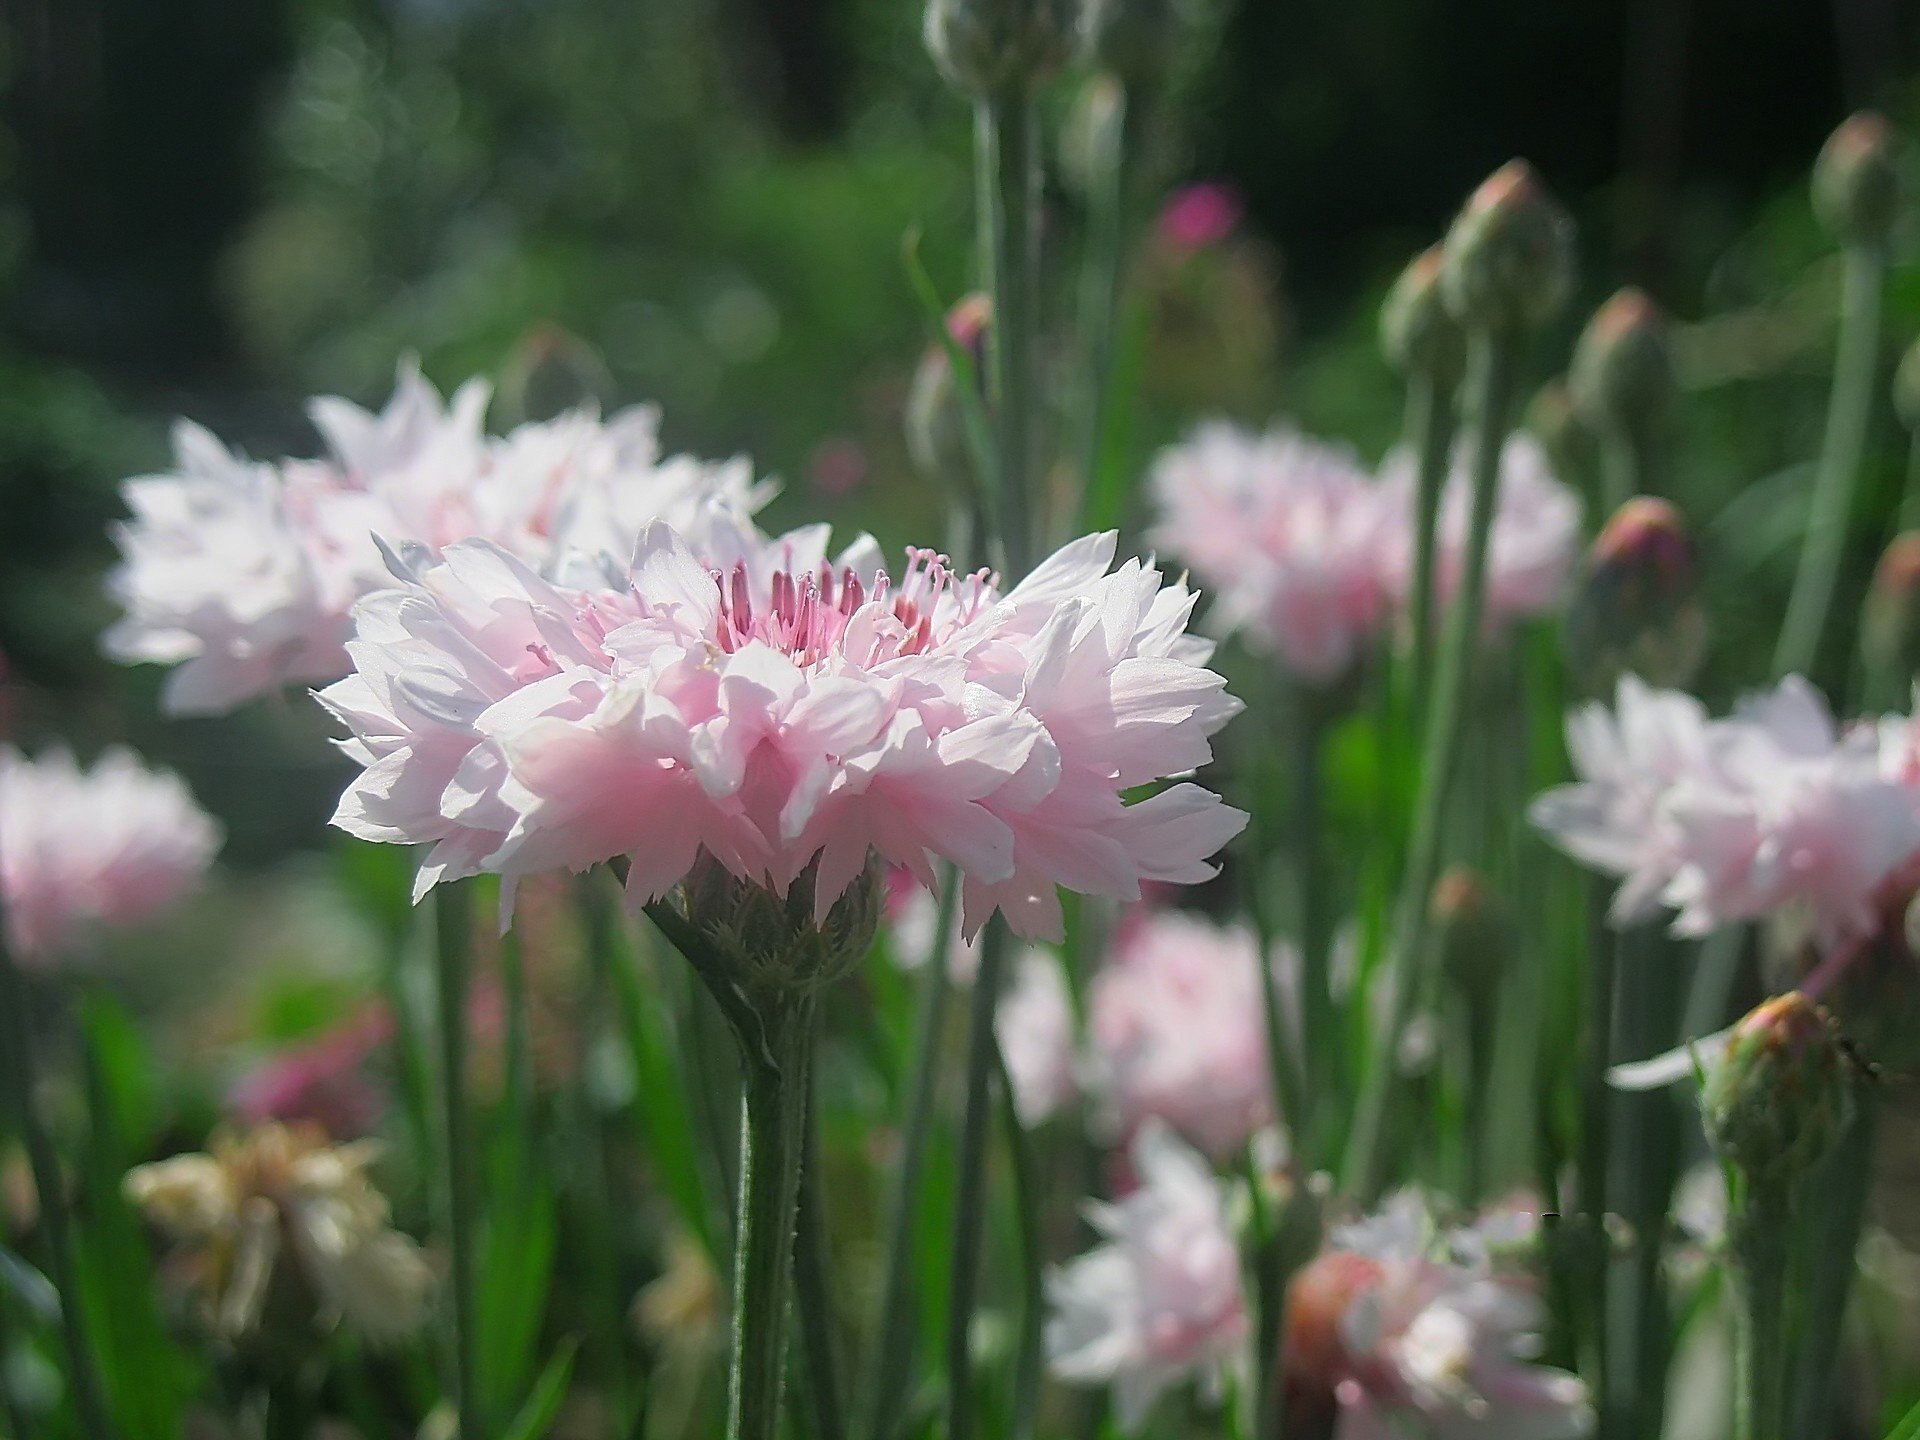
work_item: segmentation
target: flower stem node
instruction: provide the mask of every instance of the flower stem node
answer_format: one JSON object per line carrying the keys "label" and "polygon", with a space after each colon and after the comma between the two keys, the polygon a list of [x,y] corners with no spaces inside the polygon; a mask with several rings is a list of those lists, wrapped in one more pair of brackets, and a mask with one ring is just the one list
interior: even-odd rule
{"label": "flower stem node", "polygon": [[1441,285],[1449,309],[1464,328],[1508,332],[1533,330],[1551,319],[1564,303],[1573,282],[1573,229],[1570,219],[1527,162],[1516,159],[1503,166],[1478,187],[1452,225],[1444,243]]}
{"label": "flower stem node", "polygon": [[1693,542],[1683,517],[1671,503],[1654,497],[1636,496],[1620,508],[1603,527],[1590,552],[1566,622],[1565,647],[1571,669],[1590,694],[1610,694],[1623,674],[1633,673],[1657,688],[1685,688],[1703,659],[1707,635],[1706,615],[1697,597],[1698,569]]}
{"label": "flower stem node", "polygon": [[1597,310],[1580,337],[1572,360],[1570,381],[1574,402],[1594,425],[1627,436],[1658,433],[1672,411],[1676,381],[1667,316],[1643,290],[1630,286],[1618,292]]}
{"label": "flower stem node", "polygon": [[873,863],[822,913],[815,904],[814,865],[803,871],[784,895],[763,884],[739,878],[703,853],[682,887],[687,921],[700,935],[728,980],[750,999],[810,993],[852,973],[869,952],[881,915],[884,893],[880,867]]}
{"label": "flower stem node", "polygon": [[925,43],[940,70],[956,88],[977,99],[1028,90],[1057,69],[1070,55],[1075,27],[1072,9],[1064,0],[929,0],[924,21]]}
{"label": "flower stem node", "polygon": [[1814,165],[1812,185],[1814,209],[1821,222],[1843,244],[1884,248],[1890,237],[1903,200],[1898,136],[1882,114],[1861,111],[1840,124],[1824,145]]}
{"label": "flower stem node", "polygon": [[1414,258],[1398,277],[1383,303],[1380,320],[1382,349],[1390,362],[1405,375],[1426,380],[1448,394],[1457,385],[1464,366],[1464,338],[1459,325],[1449,312],[1440,290],[1444,261],[1442,249],[1435,245]]}
{"label": "flower stem node", "polygon": [[1843,1132],[1851,1111],[1851,1073],[1828,1012],[1796,990],[1765,1001],[1734,1026],[1726,1050],[1707,1075],[1701,1101],[1707,1136],[1716,1153],[1753,1188],[1787,1193],[1823,1159]]}

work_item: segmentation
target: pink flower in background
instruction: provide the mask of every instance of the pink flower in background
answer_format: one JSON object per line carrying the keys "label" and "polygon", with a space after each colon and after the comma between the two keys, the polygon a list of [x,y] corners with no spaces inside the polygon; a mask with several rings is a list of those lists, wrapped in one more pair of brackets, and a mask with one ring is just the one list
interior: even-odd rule
{"label": "pink flower in background", "polygon": [[272,1056],[242,1078],[228,1096],[228,1108],[238,1118],[251,1124],[310,1121],[320,1124],[332,1140],[357,1139],[372,1132],[385,1106],[384,1096],[368,1077],[367,1067],[392,1039],[392,1015],[382,1006],[343,1023],[307,1043]]}
{"label": "pink flower in background", "polygon": [[1151,533],[1154,544],[1188,563],[1206,587],[1219,596],[1214,618],[1226,629],[1243,631],[1252,645],[1274,653],[1302,678],[1316,684],[1337,680],[1379,632],[1389,599],[1380,570],[1393,519],[1382,492],[1350,451],[1283,429],[1258,435],[1218,421],[1199,428],[1187,442],[1161,452],[1150,479],[1159,517]]}
{"label": "pink flower in background", "polygon": [[1622,680],[1615,714],[1590,706],[1569,720],[1569,744],[1580,782],[1545,793],[1534,804],[1531,818],[1574,858],[1626,879],[1612,909],[1616,924],[1632,923],[1662,905],[1676,910],[1675,933],[1701,935],[1724,924],[1795,912],[1808,918],[1817,939],[1828,946],[1875,923],[1874,894],[1885,879],[1920,849],[1920,806],[1902,770],[1892,725],[1840,734],[1822,697],[1796,675],[1714,722],[1690,696]]}
{"label": "pink flower in background", "polygon": [[335,398],[317,399],[309,408],[326,447],[325,459],[258,463],[236,456],[207,431],[183,421],[174,432],[174,470],[129,480],[122,490],[132,518],[114,529],[122,560],[109,585],[125,614],[105,635],[105,650],[117,660],[175,665],[163,698],[174,713],[216,713],[289,684],[330,681],[346,673],[350,607],[358,598],[394,583],[378,540],[403,553],[433,553],[464,537],[487,536],[542,572],[609,552],[624,561],[643,525],[660,516],[689,524],[713,497],[749,509],[766,497],[743,461],[717,466],[659,455],[656,412],[641,407],[603,419],[581,410],[492,439],[482,433],[487,388],[471,381],[447,403],[413,369],[403,369],[390,405],[377,415]]}
{"label": "pink flower in background", "polygon": [[221,843],[220,827],[198,807],[177,775],[146,768],[129,750],[105,750],[90,771],[81,770],[68,750],[56,749],[30,761],[9,747],[0,749],[0,902],[4,907],[7,945],[22,963],[47,964],[92,925],[123,927],[146,920],[176,902],[199,883]]}
{"label": "pink flower in background", "polygon": [[[1088,1080],[1112,1129],[1122,1137],[1134,1135],[1151,1121],[1163,1121],[1215,1159],[1228,1157],[1274,1119],[1256,936],[1244,925],[1221,926],[1192,915],[1167,909],[1131,917],[1116,936],[1110,958],[1090,984]],[[1278,956],[1275,968],[1290,971],[1286,956]]]}
{"label": "pink flower in background", "polygon": [[356,611],[355,673],[321,695],[353,733],[346,749],[366,767],[344,796],[335,823],[367,839],[434,843],[422,883],[485,869],[509,877],[627,857],[633,897],[657,898],[681,881],[703,848],[736,876],[783,891],[817,859],[816,902],[828,907],[876,854],[930,888],[940,857],[961,869],[967,934],[999,908],[1019,934],[1058,937],[1062,920],[1056,886],[1132,900],[1144,880],[1199,881],[1245,817],[1194,784],[1176,784],[1129,805],[1124,792],[1208,763],[1211,737],[1239,708],[1185,627],[1194,597],[1137,560],[1113,568],[1114,536],[1076,540],[1003,595],[989,574],[957,575],[932,551],[912,551],[896,580],[867,540],[829,560],[824,526],[769,539],[744,519],[715,512],[692,542],[662,522],[648,526],[630,565],[607,569],[591,588],[553,585],[495,543],[465,541],[413,566],[404,587],[372,597]]}
{"label": "pink flower in background", "polygon": [[[897,867],[888,872],[885,914],[891,933],[890,953],[898,966],[907,971],[917,971],[926,965],[934,951],[939,905],[938,898],[904,869]],[[977,975],[980,957],[978,937],[968,940],[956,909],[952,933],[948,940],[948,971],[953,983],[969,986]]]}
{"label": "pink flower in background", "polygon": [[1181,251],[1194,251],[1212,247],[1227,239],[1239,225],[1244,215],[1244,206],[1238,194],[1231,186],[1218,182],[1200,182],[1178,189],[1166,201],[1156,222],[1156,230],[1163,243]]}
{"label": "pink flower in background", "polygon": [[1335,1440],[1390,1440],[1409,1433],[1454,1440],[1577,1440],[1592,1433],[1593,1415],[1578,1377],[1536,1363],[1543,1310],[1529,1285],[1468,1259],[1434,1227],[1420,1198],[1405,1193],[1392,1199],[1380,1215],[1335,1231],[1328,1249],[1296,1275],[1289,1289],[1285,1379],[1290,1416],[1303,1433],[1331,1433]]}
{"label": "pink flower in background", "polygon": [[1228,1220],[1226,1189],[1203,1160],[1160,1125],[1148,1125],[1132,1140],[1132,1164],[1139,1186],[1115,1203],[1091,1205],[1087,1216],[1103,1241],[1097,1248],[1057,1269],[1047,1279],[1050,1313],[1044,1340],[1052,1373],[1071,1384],[1112,1384],[1117,1422],[1123,1431],[1137,1431],[1157,1397],[1171,1385],[1194,1378],[1216,1389],[1236,1359],[1249,1329],[1238,1247]]}
{"label": "pink flower in background", "polygon": [[1009,987],[999,1000],[996,1015],[996,1033],[1006,1066],[1016,1112],[1023,1126],[1036,1126],[1068,1106],[1076,1096],[1074,1015],[1060,960],[1049,951],[1036,947],[1021,954]]}
{"label": "pink flower in background", "polygon": [[[1576,493],[1553,476],[1545,451],[1530,437],[1519,433],[1508,440],[1503,451],[1494,518],[1489,538],[1484,614],[1488,629],[1496,631],[1517,621],[1553,612],[1562,603],[1579,550],[1582,506]],[[1452,471],[1444,486],[1438,519],[1435,584],[1442,605],[1458,588],[1465,562],[1471,507],[1470,459],[1463,445],[1456,450]],[[1405,451],[1396,451],[1383,464],[1380,477],[1395,518],[1385,559],[1384,581],[1404,606],[1412,589],[1415,541],[1413,461]]]}

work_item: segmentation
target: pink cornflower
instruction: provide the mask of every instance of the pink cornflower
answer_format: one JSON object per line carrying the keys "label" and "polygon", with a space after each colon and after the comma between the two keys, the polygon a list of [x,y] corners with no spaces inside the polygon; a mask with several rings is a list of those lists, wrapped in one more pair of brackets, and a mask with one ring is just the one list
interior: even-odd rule
{"label": "pink cornflower", "polygon": [[1388,600],[1380,566],[1392,519],[1382,493],[1350,451],[1284,429],[1256,435],[1224,422],[1202,425],[1187,442],[1164,451],[1155,464],[1151,481],[1158,512],[1153,543],[1190,564],[1196,574],[1219,598],[1214,617],[1224,629],[1243,631],[1251,644],[1273,653],[1304,681],[1326,684],[1342,676],[1379,631]]}
{"label": "pink cornflower", "polygon": [[1238,194],[1231,186],[1218,182],[1200,182],[1178,189],[1167,199],[1157,219],[1156,230],[1162,242],[1177,251],[1196,251],[1218,245],[1231,235],[1243,219],[1244,207]]}
{"label": "pink cornflower", "polygon": [[20,962],[45,966],[93,925],[123,927],[143,921],[175,903],[199,882],[220,845],[221,828],[196,805],[177,775],[148,769],[127,749],[106,750],[89,771],[82,771],[68,751],[57,748],[30,762],[10,747],[0,747],[0,905],[4,906],[7,945]]}
{"label": "pink cornflower", "polygon": [[1333,1435],[1333,1440],[1390,1440],[1403,1435],[1428,1435],[1437,1440],[1576,1440],[1592,1433],[1593,1418],[1582,1382],[1573,1375],[1535,1363],[1542,1308],[1527,1283],[1499,1273],[1435,1230],[1423,1201],[1405,1194],[1395,1197],[1380,1215],[1336,1231],[1328,1249],[1295,1276],[1288,1297],[1284,1376],[1292,1429]]}
{"label": "pink cornflower", "polygon": [[[1117,933],[1109,960],[1092,981],[1089,994],[1089,1081],[1109,1125],[1120,1137],[1132,1136],[1151,1120],[1163,1121],[1214,1159],[1228,1158],[1273,1120],[1271,1071],[1268,1064],[1258,941],[1249,927],[1222,926],[1193,915],[1166,909],[1130,917]],[[1290,955],[1280,953],[1269,961],[1290,976]]]}
{"label": "pink cornflower", "polygon": [[685,877],[702,849],[735,875],[784,893],[809,865],[822,914],[876,855],[931,888],[939,858],[959,867],[969,936],[998,908],[1023,936],[1060,935],[1059,886],[1132,900],[1146,880],[1199,881],[1245,817],[1189,782],[1127,804],[1125,793],[1208,763],[1211,737],[1239,707],[1184,627],[1195,597],[1137,560],[1113,568],[1113,535],[1072,542],[1005,594],[987,572],[959,576],[933,551],[913,551],[896,579],[867,540],[829,560],[824,526],[767,539],[742,518],[714,517],[698,550],[666,523],[648,525],[630,564],[604,567],[592,585],[557,586],[492,542],[464,541],[405,569],[404,584],[357,607],[352,674],[320,697],[353,732],[346,750],[365,767],[343,799],[334,821],[362,838],[434,844],[421,884],[485,869],[508,877],[627,857],[629,894],[640,901],[664,895]]}
{"label": "pink cornflower", "polygon": [[1249,1331],[1238,1249],[1228,1218],[1226,1188],[1201,1158],[1158,1124],[1145,1127],[1133,1140],[1130,1155],[1139,1186],[1116,1202],[1089,1206],[1088,1217],[1104,1243],[1051,1273],[1046,1285],[1050,1311],[1045,1340],[1051,1370],[1062,1380],[1083,1385],[1112,1384],[1117,1422],[1123,1431],[1137,1431],[1157,1397],[1171,1385],[1194,1378],[1216,1391],[1237,1357]]}
{"label": "pink cornflower", "polygon": [[747,508],[765,498],[743,461],[719,466],[660,455],[655,411],[636,407],[603,420],[591,410],[574,411],[493,439],[483,433],[487,387],[470,381],[447,403],[412,368],[402,368],[392,401],[377,415],[335,398],[316,399],[309,410],[326,447],[323,459],[260,463],[235,455],[210,433],[184,421],[174,429],[174,469],[128,481],[122,492],[133,518],[114,528],[122,559],[109,585],[125,614],[105,635],[105,650],[117,660],[174,665],[163,696],[174,713],[216,713],[291,684],[330,681],[346,673],[350,608],[357,599],[392,583],[380,546],[430,554],[467,537],[489,537],[544,574],[608,550],[624,558],[641,526],[661,515],[686,525],[715,496]]}
{"label": "pink cornflower", "polygon": [[[1579,551],[1582,508],[1577,494],[1553,476],[1545,451],[1530,436],[1514,435],[1503,448],[1493,522],[1488,544],[1484,613],[1487,630],[1496,633],[1515,622],[1553,612],[1563,601]],[[1387,457],[1379,477],[1395,519],[1383,569],[1383,582],[1401,605],[1409,601],[1414,571],[1415,528],[1414,515],[1415,478],[1412,457],[1400,449]],[[1436,531],[1435,588],[1442,607],[1458,588],[1464,564],[1471,509],[1470,460],[1464,446],[1456,450],[1451,474],[1443,487]]]}

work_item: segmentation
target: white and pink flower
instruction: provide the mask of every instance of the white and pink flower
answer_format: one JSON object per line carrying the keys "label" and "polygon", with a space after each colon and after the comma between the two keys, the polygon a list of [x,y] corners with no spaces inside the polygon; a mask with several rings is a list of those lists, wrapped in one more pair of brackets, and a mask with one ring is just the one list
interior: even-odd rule
{"label": "white and pink flower", "polygon": [[71,948],[93,926],[124,927],[146,920],[184,897],[201,880],[221,842],[220,827],[198,807],[177,775],[147,768],[128,750],[117,748],[104,752],[90,770],[83,771],[68,751],[59,748],[30,761],[11,748],[0,748],[0,903],[4,908],[7,947],[23,964],[46,965]]}
{"label": "white and pink flower", "polygon": [[687,526],[715,498],[749,509],[766,497],[743,460],[717,466],[660,454],[655,411],[636,407],[604,419],[580,410],[491,439],[482,428],[489,392],[471,381],[447,402],[412,369],[402,369],[391,403],[378,415],[333,397],[313,401],[310,415],[325,444],[325,458],[261,463],[238,456],[202,428],[182,421],[174,433],[174,469],[128,481],[122,490],[132,518],[114,529],[122,560],[109,585],[125,613],[105,636],[105,648],[116,660],[174,665],[163,699],[175,713],[216,713],[292,684],[327,682],[348,672],[349,610],[357,599],[392,583],[381,549],[430,554],[470,536],[490,538],[543,574],[608,551],[624,559],[643,524],[661,516]]}
{"label": "white and pink flower", "polygon": [[604,558],[560,585],[491,541],[463,541],[402,566],[402,586],[370,597],[355,610],[354,673],[321,694],[353,734],[346,748],[365,768],[343,798],[335,823],[363,838],[433,844],[421,883],[486,870],[508,877],[627,857],[629,893],[650,900],[675,887],[703,848],[735,875],[784,892],[811,863],[823,911],[877,855],[931,887],[939,858],[960,869],[968,935],[997,908],[1023,936],[1059,936],[1058,888],[1135,900],[1144,881],[1195,882],[1213,874],[1211,858],[1245,819],[1197,784],[1177,783],[1129,803],[1127,793],[1207,764],[1211,737],[1239,708],[1184,628],[1195,597],[1137,560],[1115,567],[1112,535],[1074,541],[1004,595],[988,573],[959,576],[933,551],[914,551],[896,580],[866,539],[829,560],[824,526],[768,539],[743,518],[714,512],[694,541],[659,521],[646,527],[630,564]]}
{"label": "white and pink flower", "polygon": [[1238,1360],[1248,1334],[1247,1305],[1241,1282],[1239,1250],[1229,1222],[1227,1189],[1201,1157],[1156,1123],[1135,1136],[1130,1155],[1139,1186],[1119,1200],[1089,1207],[1088,1217],[1103,1243],[1051,1273],[1046,1284],[1050,1310],[1045,1339],[1050,1368],[1061,1380],[1082,1385],[1111,1385],[1120,1429],[1137,1431],[1157,1398],[1170,1386],[1193,1379],[1215,1391]]}

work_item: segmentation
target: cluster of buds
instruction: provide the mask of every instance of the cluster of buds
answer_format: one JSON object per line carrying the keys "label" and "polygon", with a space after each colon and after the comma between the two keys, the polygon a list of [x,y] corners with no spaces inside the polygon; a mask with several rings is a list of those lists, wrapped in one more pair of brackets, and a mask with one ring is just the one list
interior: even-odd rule
{"label": "cluster of buds", "polygon": [[1707,635],[1706,613],[1697,596],[1698,572],[1693,543],[1683,518],[1670,502],[1640,495],[1628,501],[1608,521],[1593,544],[1566,621],[1565,646],[1570,668],[1588,694],[1610,694],[1623,674],[1634,674],[1655,687],[1684,687],[1692,679],[1704,655]]}
{"label": "cluster of buds", "polygon": [[1573,233],[1570,219],[1524,160],[1514,160],[1499,169],[1476,189],[1452,225],[1444,243],[1441,288],[1449,309],[1464,327],[1502,333],[1528,332],[1552,318],[1567,298],[1573,279]]}
{"label": "cluster of buds", "polygon": [[1841,123],[1823,147],[1814,166],[1812,188],[1815,212],[1823,224],[1844,244],[1879,248],[1887,245],[1901,205],[1903,188],[1897,135],[1882,115],[1864,111]]}

